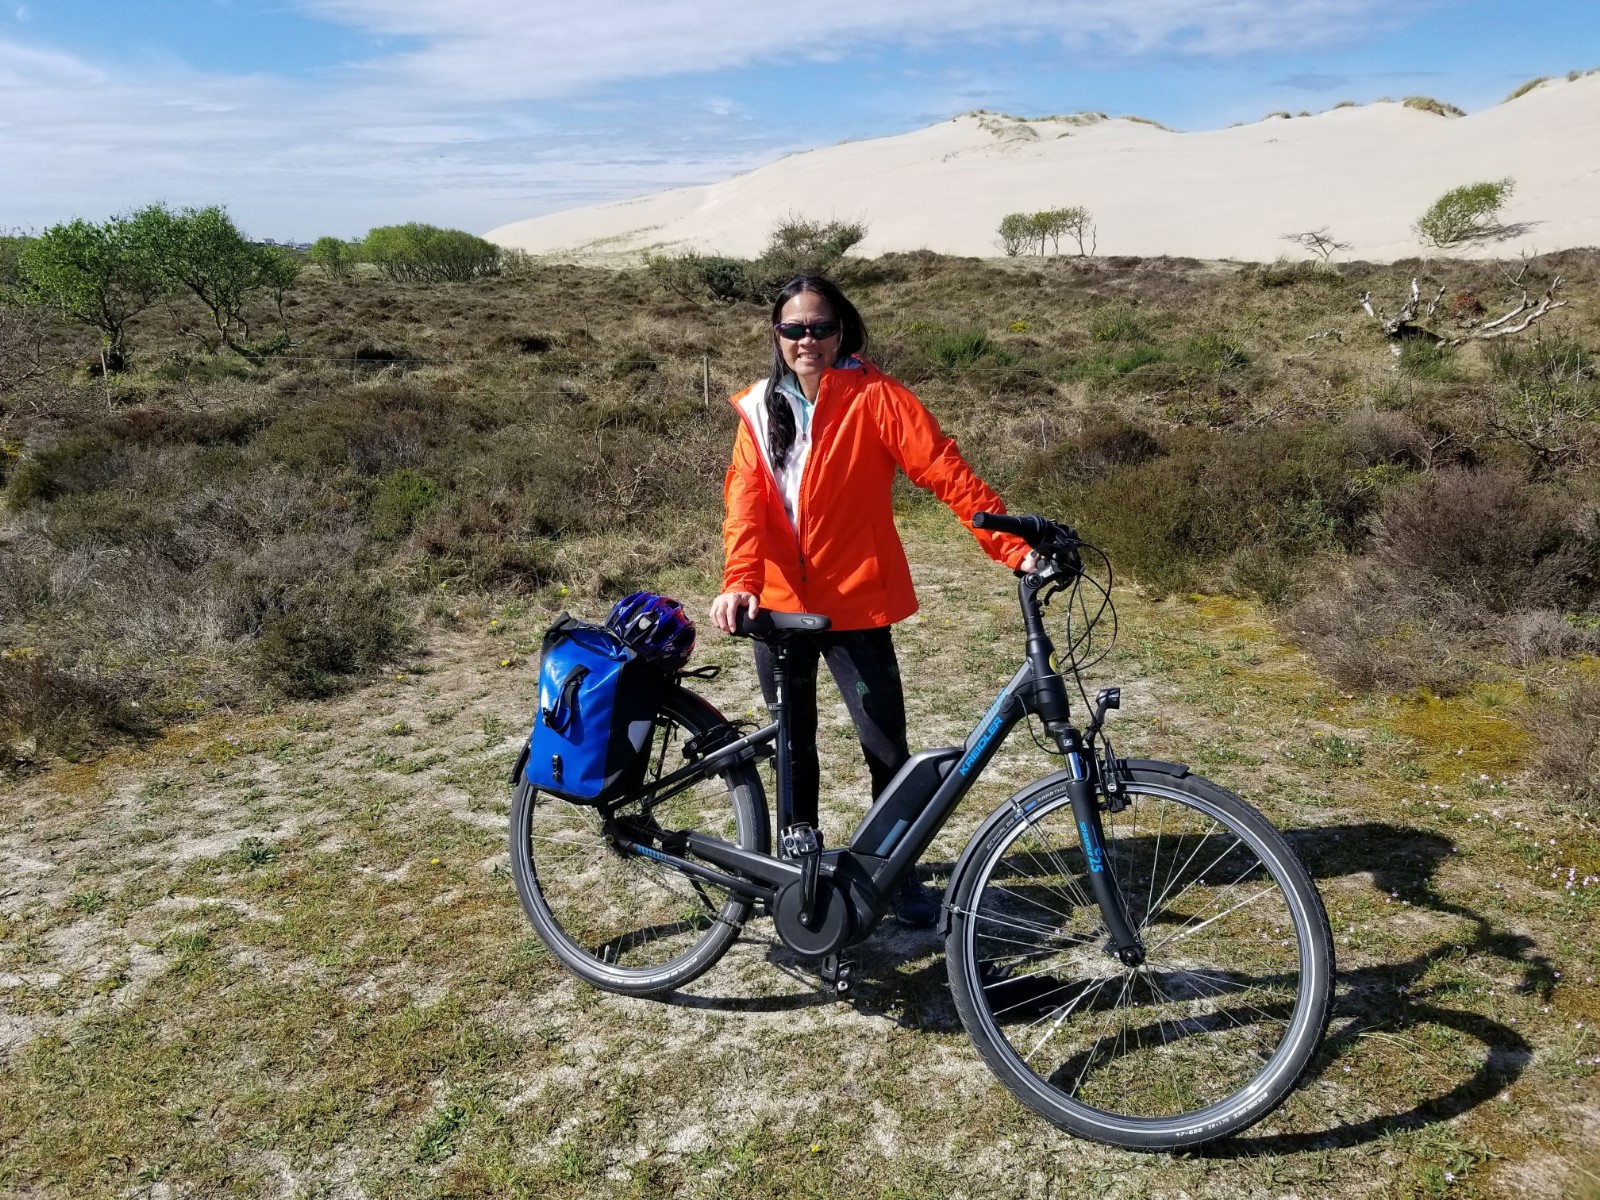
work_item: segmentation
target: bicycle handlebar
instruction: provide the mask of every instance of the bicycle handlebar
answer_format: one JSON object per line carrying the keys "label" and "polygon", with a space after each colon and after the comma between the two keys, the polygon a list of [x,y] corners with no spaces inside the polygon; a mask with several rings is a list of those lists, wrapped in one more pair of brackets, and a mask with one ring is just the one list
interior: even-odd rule
{"label": "bicycle handlebar", "polygon": [[1078,572],[1082,567],[1078,552],[1079,537],[1074,529],[1034,514],[1014,515],[979,511],[973,515],[972,524],[975,528],[1010,534],[1020,537],[1039,555],[1072,572]]}
{"label": "bicycle handlebar", "polygon": [[1030,514],[1021,516],[988,512],[978,512],[973,515],[972,524],[974,528],[987,529],[1020,537],[1035,548],[1054,530],[1054,524],[1039,516]]}

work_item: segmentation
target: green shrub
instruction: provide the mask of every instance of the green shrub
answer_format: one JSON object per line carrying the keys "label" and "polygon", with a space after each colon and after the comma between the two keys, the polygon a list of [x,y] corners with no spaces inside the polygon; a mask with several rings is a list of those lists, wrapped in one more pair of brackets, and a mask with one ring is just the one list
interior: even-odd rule
{"label": "green shrub", "polygon": [[1105,472],[1079,488],[1069,487],[1054,507],[1077,514],[1087,535],[1110,552],[1116,565],[1150,587],[1176,591],[1215,574],[1231,556],[1258,547],[1290,562],[1354,542],[1370,499],[1357,483],[1358,469],[1342,442],[1322,426],[1239,431],[1180,428],[1163,439],[1163,453]]}
{"label": "green shrub", "polygon": [[1037,231],[1034,224],[1032,214],[1017,212],[1004,215],[997,228],[998,243],[1004,254],[1009,257],[1017,257],[1026,249],[1034,245],[1037,239]]}
{"label": "green shrub", "polygon": [[341,279],[351,277],[357,261],[357,247],[350,242],[331,236],[322,236],[314,242],[307,254],[308,261],[317,266],[328,276]]}
{"label": "green shrub", "polygon": [[1442,248],[1494,235],[1502,228],[1498,222],[1499,213],[1514,189],[1514,181],[1508,177],[1497,181],[1485,181],[1454,188],[1439,197],[1417,221],[1415,229],[1424,242]]}
{"label": "green shrub", "polygon": [[167,291],[186,291],[210,313],[215,339],[195,333],[206,349],[228,348],[241,353],[250,353],[252,303],[272,299],[282,319],[285,294],[295,284],[300,264],[293,254],[279,247],[254,244],[247,240],[225,211],[217,205],[171,211],[160,203],[139,210],[129,219],[135,235]]}
{"label": "green shrub", "polygon": [[773,226],[767,245],[758,261],[758,274],[768,279],[771,296],[791,278],[804,273],[831,274],[835,272],[845,254],[865,238],[867,229],[863,223],[834,221],[820,222],[791,214]]}
{"label": "green shrub", "polygon": [[1506,103],[1515,100],[1527,94],[1549,80],[1549,76],[1539,76],[1529,80],[1516,88],[1506,98]]}
{"label": "green shrub", "polygon": [[760,292],[750,264],[744,260],[715,255],[703,255],[691,250],[675,255],[645,255],[645,265],[650,277],[663,287],[688,299],[699,301],[707,299],[724,304],[759,299]]}
{"label": "green shrub", "polygon": [[315,582],[294,590],[283,598],[280,609],[266,617],[253,650],[252,668],[257,679],[266,686],[294,698],[328,697],[352,685],[359,677],[395,660],[412,646],[415,635],[386,586],[346,579],[330,582]]}
{"label": "green shrub", "polygon": [[1402,102],[1405,107],[1445,117],[1462,117],[1466,115],[1462,109],[1454,105],[1426,96],[1408,96]]}
{"label": "green shrub", "polygon": [[409,468],[402,468],[382,477],[370,506],[370,523],[373,535],[388,542],[408,535],[417,518],[437,504],[441,498],[441,491],[431,480]]}
{"label": "green shrub", "polygon": [[1130,306],[1116,306],[1101,311],[1095,318],[1090,330],[1091,339],[1100,342],[1142,342],[1150,340],[1151,334],[1145,322],[1136,309]]}
{"label": "green shrub", "polygon": [[991,351],[991,344],[986,332],[979,330],[949,331],[937,330],[923,336],[923,344],[930,358],[941,366],[954,369],[971,366]]}
{"label": "green shrub", "polygon": [[1190,339],[1181,350],[1183,359],[1208,371],[1227,371],[1247,366],[1250,361],[1249,355],[1232,335],[1216,332],[1208,332]]}
{"label": "green shrub", "polygon": [[375,265],[392,281],[419,283],[468,281],[498,274],[502,268],[500,249],[484,239],[463,231],[440,228],[429,224],[408,223],[371,229],[361,244],[361,259]]}

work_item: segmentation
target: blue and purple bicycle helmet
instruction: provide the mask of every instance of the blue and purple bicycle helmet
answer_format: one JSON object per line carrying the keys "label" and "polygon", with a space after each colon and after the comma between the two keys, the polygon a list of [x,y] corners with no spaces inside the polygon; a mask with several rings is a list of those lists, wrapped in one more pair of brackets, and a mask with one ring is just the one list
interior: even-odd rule
{"label": "blue and purple bicycle helmet", "polygon": [[606,621],[606,628],[646,659],[669,671],[680,669],[688,660],[695,645],[695,625],[681,604],[673,599],[650,592],[639,592],[628,595],[616,603]]}

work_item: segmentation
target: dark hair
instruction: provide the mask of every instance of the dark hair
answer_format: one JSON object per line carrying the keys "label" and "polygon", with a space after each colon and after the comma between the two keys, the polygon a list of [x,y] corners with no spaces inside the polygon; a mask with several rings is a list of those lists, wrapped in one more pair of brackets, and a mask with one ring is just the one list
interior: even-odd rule
{"label": "dark hair", "polygon": [[[807,293],[818,295],[826,301],[841,324],[840,359],[857,354],[867,345],[868,334],[859,312],[832,280],[820,275],[804,274],[791,279],[779,292],[772,308],[772,322],[774,326],[780,321],[783,307],[798,294]],[[796,432],[792,407],[778,389],[778,382],[787,366],[783,358],[776,331],[772,335],[772,367],[763,401],[768,417],[768,450],[774,472],[781,471],[795,440]]]}

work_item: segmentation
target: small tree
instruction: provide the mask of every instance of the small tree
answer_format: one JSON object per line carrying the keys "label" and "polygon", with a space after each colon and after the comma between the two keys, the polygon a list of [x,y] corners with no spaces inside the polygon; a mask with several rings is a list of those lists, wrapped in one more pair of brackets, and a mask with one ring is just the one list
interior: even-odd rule
{"label": "small tree", "polygon": [[369,231],[361,246],[361,257],[377,266],[390,279],[399,282],[463,282],[498,274],[501,267],[501,252],[494,244],[464,231],[445,229],[422,223],[409,223],[402,225],[377,227]]}
{"label": "small tree", "polygon": [[1442,248],[1494,236],[1503,229],[1498,220],[1500,211],[1514,189],[1514,181],[1509,177],[1496,181],[1484,181],[1455,188],[1447,192],[1433,203],[1417,222],[1415,230],[1424,241],[1436,247]]}
{"label": "small tree", "polygon": [[209,350],[223,346],[245,354],[251,330],[247,306],[263,293],[278,300],[280,315],[283,292],[293,284],[299,262],[278,253],[276,247],[258,246],[246,239],[221,207],[187,208],[175,212],[158,203],[134,213],[132,221],[160,276],[175,290],[188,291],[209,311],[216,338],[195,334]]}
{"label": "small tree", "polygon": [[351,243],[332,236],[325,236],[317,239],[308,252],[307,258],[310,263],[321,268],[325,275],[336,278],[345,279],[352,275],[357,260],[356,249]]}
{"label": "small tree", "polygon": [[1035,254],[1040,256],[1044,254],[1046,240],[1052,242],[1055,253],[1059,254],[1059,240],[1064,229],[1055,210],[1045,210],[1030,215],[1030,224]]}
{"label": "small tree", "polygon": [[19,292],[22,299],[57,309],[65,317],[101,331],[106,365],[109,370],[124,370],[128,362],[125,340],[127,323],[154,302],[163,291],[163,282],[134,219],[116,216],[102,225],[79,220],[53,226],[21,248],[18,257]]}
{"label": "small tree", "polygon": [[1297,244],[1309,252],[1318,256],[1325,266],[1330,262],[1333,253],[1347,251],[1352,248],[1352,244],[1339,241],[1332,237],[1325,225],[1319,229],[1281,235],[1282,239]]}
{"label": "small tree", "polygon": [[1050,211],[1049,215],[1056,238],[1064,235],[1073,239],[1077,246],[1079,257],[1088,257],[1093,255],[1097,246],[1097,229],[1089,210],[1083,206],[1073,206]]}
{"label": "small tree", "polygon": [[1032,214],[1018,212],[1006,214],[998,225],[999,245],[1007,257],[1016,257],[1035,242],[1036,232]]}

